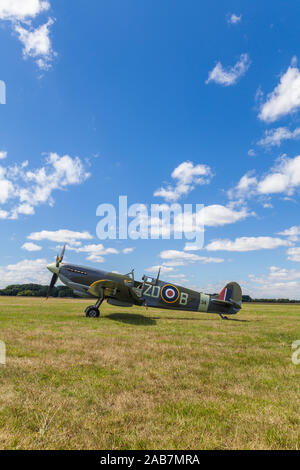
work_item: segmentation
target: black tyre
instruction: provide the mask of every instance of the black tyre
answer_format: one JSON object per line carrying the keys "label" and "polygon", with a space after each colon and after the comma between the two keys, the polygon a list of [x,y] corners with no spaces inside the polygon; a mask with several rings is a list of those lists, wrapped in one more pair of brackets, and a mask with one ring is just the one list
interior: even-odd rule
{"label": "black tyre", "polygon": [[86,317],[93,318],[98,318],[100,315],[99,309],[95,308],[97,307],[89,306],[91,307],[87,307],[87,309],[85,311]]}

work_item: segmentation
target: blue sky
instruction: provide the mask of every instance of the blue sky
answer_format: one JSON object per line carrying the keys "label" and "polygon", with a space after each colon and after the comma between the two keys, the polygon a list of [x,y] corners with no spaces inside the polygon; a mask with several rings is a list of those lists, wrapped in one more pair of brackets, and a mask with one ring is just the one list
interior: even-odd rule
{"label": "blue sky", "polygon": [[[6,104],[0,104],[0,264],[1,286],[16,282],[47,282],[49,277],[44,265],[52,260],[64,239],[68,242],[66,259],[70,262],[123,272],[135,267],[137,277],[162,265],[164,279],[212,292],[220,289],[227,280],[235,280],[241,283],[244,292],[255,296],[300,298],[300,230],[299,215],[300,161],[299,153],[300,137],[300,50],[298,19],[300,12],[299,2],[274,1],[268,9],[259,1],[228,2],[168,1],[160,2],[79,0],[72,2],[53,0],[2,0],[0,5],[1,79],[6,85]],[[128,195],[128,203],[196,203],[205,205],[205,244],[201,250],[187,250],[185,240],[98,240],[96,234],[96,208],[101,203],[117,204],[119,195]]]}

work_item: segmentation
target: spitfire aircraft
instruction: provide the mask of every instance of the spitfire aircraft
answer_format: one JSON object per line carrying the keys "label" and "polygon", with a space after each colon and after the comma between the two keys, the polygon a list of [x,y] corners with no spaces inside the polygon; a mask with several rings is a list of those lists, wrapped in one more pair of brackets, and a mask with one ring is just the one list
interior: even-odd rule
{"label": "spitfire aircraft", "polygon": [[105,299],[109,304],[121,307],[130,307],[134,305],[159,308],[219,314],[222,319],[228,319],[226,315],[232,315],[238,313],[242,306],[242,292],[240,286],[235,282],[230,282],[223,288],[218,296],[202,293],[160,280],[160,270],[156,278],[143,276],[142,281],[134,280],[134,270],[125,275],[64,263],[63,259],[65,251],[65,245],[60,255],[56,257],[56,262],[47,266],[48,270],[53,273],[47,296],[48,298],[58,279],[67,286],[73,289],[74,293],[83,298],[93,298],[97,299],[94,305],[88,306],[85,311],[86,317],[100,317],[99,307]]}

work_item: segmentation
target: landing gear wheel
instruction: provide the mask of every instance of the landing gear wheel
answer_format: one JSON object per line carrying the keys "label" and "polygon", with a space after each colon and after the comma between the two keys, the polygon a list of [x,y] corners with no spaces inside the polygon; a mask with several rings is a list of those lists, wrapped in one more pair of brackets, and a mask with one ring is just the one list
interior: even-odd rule
{"label": "landing gear wheel", "polygon": [[88,306],[85,311],[86,317],[93,318],[98,318],[100,316],[100,312],[99,309],[93,306]]}

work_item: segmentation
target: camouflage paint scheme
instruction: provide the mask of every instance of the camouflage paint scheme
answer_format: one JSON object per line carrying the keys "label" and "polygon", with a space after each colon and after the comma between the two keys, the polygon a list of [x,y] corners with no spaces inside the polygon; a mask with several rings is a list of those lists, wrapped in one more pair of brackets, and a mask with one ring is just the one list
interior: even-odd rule
{"label": "camouflage paint scheme", "polygon": [[156,308],[161,308],[199,312],[215,313],[220,315],[224,314],[229,315],[235,314],[240,310],[242,295],[240,286],[234,282],[227,284],[218,296],[214,296],[196,291],[160,280],[158,275],[156,279],[144,276],[142,281],[135,281],[133,272],[125,275],[68,264],[61,263],[55,272],[54,265],[47,266],[49,270],[57,273],[61,281],[81,297],[102,299],[106,299],[108,303],[115,305],[127,307],[134,305],[143,305]]}

